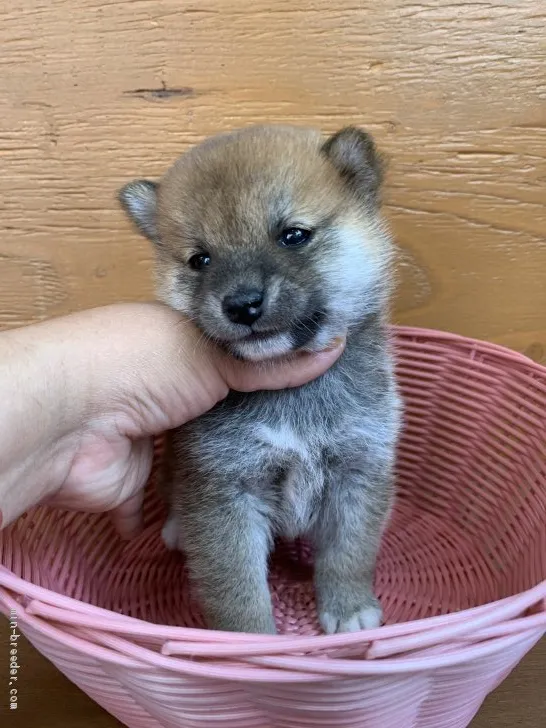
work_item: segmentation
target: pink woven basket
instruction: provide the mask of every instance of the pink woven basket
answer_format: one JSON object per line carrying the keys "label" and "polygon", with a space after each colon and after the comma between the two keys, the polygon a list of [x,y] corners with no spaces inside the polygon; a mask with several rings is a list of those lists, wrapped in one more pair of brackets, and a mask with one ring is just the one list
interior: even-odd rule
{"label": "pink woven basket", "polygon": [[37,509],[0,534],[0,607],[6,614],[15,609],[20,631],[72,681],[130,728],[310,728],[318,727],[387,728],[462,728],[468,725],[489,691],[495,688],[546,631],[546,369],[520,355],[495,346],[439,332],[398,328],[398,370],[406,405],[406,426],[399,452],[397,507],[380,555],[376,584],[388,624],[373,631],[325,637],[319,634],[312,584],[311,555],[306,544],[280,544],[272,562],[271,586],[280,635],[276,638],[205,631],[198,606],[191,597],[181,556],[166,552],[159,537],[164,513],[151,487],[146,499],[146,530],[140,538],[126,545],[116,538],[107,516],[55,512],[45,508]]}

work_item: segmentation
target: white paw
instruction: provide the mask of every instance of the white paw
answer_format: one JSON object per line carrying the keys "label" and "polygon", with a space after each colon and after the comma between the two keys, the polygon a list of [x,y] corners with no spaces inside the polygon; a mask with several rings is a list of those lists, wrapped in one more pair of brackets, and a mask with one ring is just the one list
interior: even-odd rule
{"label": "white paw", "polygon": [[320,622],[326,634],[353,632],[378,628],[382,622],[382,610],[378,607],[372,606],[368,606],[355,613],[349,618],[345,620],[340,619],[329,613],[325,612],[319,615]]}
{"label": "white paw", "polygon": [[179,544],[180,542],[180,530],[176,517],[170,516],[167,520],[161,532],[161,537],[167,549],[172,551],[180,548]]}

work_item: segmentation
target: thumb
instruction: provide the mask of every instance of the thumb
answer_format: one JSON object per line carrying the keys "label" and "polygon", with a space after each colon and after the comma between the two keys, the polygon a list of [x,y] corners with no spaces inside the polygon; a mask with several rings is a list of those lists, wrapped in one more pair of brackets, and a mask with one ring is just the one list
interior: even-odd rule
{"label": "thumb", "polygon": [[290,388],[300,386],[316,378],[325,372],[338,360],[345,348],[346,338],[336,338],[330,347],[320,352],[300,354],[290,359],[276,359],[259,362],[240,361],[224,355],[218,362],[218,369],[230,389],[246,392],[261,390],[272,390]]}

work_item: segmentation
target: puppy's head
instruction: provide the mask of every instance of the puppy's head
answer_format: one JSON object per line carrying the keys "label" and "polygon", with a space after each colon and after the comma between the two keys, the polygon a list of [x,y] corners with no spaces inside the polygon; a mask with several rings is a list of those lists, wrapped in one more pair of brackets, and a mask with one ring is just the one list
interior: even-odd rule
{"label": "puppy's head", "polygon": [[389,287],[390,240],[378,216],[382,166],[370,135],[355,128],[346,128],[324,141],[315,130],[267,125],[213,137],[180,157],[158,183],[142,180],[131,182],[120,191],[120,202],[140,231],[156,245],[158,298],[193,319],[204,333],[241,358],[256,360],[271,358],[300,349],[319,350],[373,312],[380,310]]}

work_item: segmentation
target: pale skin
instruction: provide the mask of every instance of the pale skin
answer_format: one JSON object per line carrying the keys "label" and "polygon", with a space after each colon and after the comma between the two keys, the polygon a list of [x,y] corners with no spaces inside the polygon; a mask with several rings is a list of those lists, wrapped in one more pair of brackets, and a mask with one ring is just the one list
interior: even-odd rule
{"label": "pale skin", "polygon": [[153,437],[205,413],[228,394],[229,389],[248,391],[294,387],[316,378],[330,367],[342,353],[345,342],[339,339],[323,352],[259,365],[233,360],[209,342],[181,315],[156,302],[107,306],[0,333],[0,526],[5,527],[34,505],[46,502],[60,507],[92,512],[110,512],[121,535],[128,538],[140,531],[143,491],[151,470]]}

